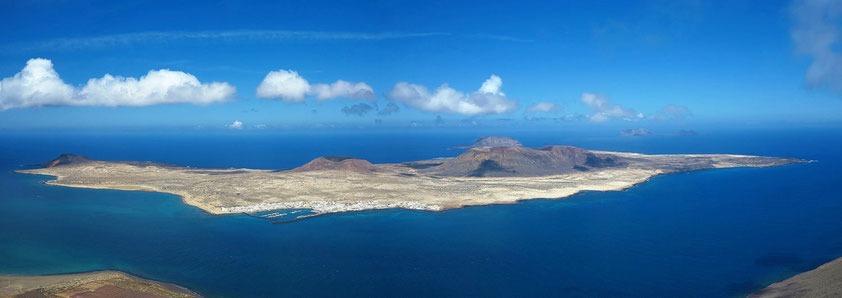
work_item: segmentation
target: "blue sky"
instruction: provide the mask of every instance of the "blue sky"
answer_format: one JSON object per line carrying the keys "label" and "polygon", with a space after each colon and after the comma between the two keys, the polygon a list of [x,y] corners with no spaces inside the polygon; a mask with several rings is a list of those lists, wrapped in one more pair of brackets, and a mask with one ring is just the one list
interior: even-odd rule
{"label": "blue sky", "polygon": [[[693,128],[707,125],[839,123],[842,118],[842,69],[837,46],[840,5],[823,1],[590,1],[586,3],[411,1],[317,1],[246,3],[223,1],[1,1],[0,16],[7,25],[0,28],[0,106],[0,130],[89,128],[286,129],[323,127],[538,126],[584,126]],[[53,69],[63,84],[58,87],[14,79],[32,58],[45,58],[32,63],[33,69]],[[267,93],[259,97],[257,89],[272,71],[279,81],[267,82]],[[309,84],[305,89],[296,89],[281,77]],[[146,76],[160,78],[132,85],[131,79]],[[341,79],[357,87],[330,86]],[[192,77],[202,85],[181,86]],[[208,92],[212,81],[226,85]],[[399,111],[385,114],[390,103]],[[123,78],[102,80],[106,74]]]}

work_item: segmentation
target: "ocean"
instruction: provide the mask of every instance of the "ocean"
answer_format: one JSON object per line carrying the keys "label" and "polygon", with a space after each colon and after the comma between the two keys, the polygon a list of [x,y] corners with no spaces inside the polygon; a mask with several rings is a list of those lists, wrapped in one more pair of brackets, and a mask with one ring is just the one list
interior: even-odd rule
{"label": "ocean", "polygon": [[572,145],[589,149],[653,153],[730,153],[802,158],[818,162],[767,168],[718,169],[659,176],[624,192],[583,192],[565,199],[535,199],[511,205],[481,206],[438,212],[393,209],[324,215],[284,224],[242,215],[210,215],[170,194],[69,188],[42,184],[50,177],[10,173],[24,165],[47,161],[62,153],[73,153],[104,160],[149,160],[198,167],[283,169],[295,167],[323,154],[353,156],[379,163],[457,156],[461,151],[447,148],[467,144],[489,131],[333,132],[289,133],[127,134],[2,134],[0,143],[0,274],[56,274],[108,269],[121,270],[141,277],[178,284],[210,297],[347,296],[568,296],[733,297],[742,295],[842,256],[842,130],[825,128],[779,129],[731,129],[693,136],[618,137],[613,134],[574,133],[567,131],[510,131],[498,134],[519,139],[527,146]]}

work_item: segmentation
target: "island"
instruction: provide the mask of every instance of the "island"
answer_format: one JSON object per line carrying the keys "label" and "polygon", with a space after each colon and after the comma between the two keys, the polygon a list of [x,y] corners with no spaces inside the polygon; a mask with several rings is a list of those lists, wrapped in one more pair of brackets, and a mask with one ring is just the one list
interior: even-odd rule
{"label": "island", "polygon": [[510,138],[506,137],[492,136],[485,136],[477,139],[472,145],[464,146],[459,146],[451,147],[451,149],[462,149],[481,148],[504,147],[522,147],[523,145],[517,140]]}
{"label": "island", "polygon": [[359,158],[335,156],[319,157],[300,167],[284,170],[232,169],[208,169],[151,162],[93,160],[79,155],[65,154],[36,168],[15,171],[21,173],[56,176],[46,184],[71,187],[161,192],[179,195],[184,202],[213,214],[250,213],[275,210],[306,209],[312,212],[304,217],[339,212],[395,208],[436,211],[472,206],[495,204],[510,204],[523,200],[541,198],[549,199],[564,198],[582,191],[614,191],[626,189],[657,175],[716,168],[777,166],[806,161],[800,159],[724,154],[676,154],[654,155],[589,150],[568,146],[522,147],[518,141],[496,138],[489,144],[489,137],[455,157],[397,163],[374,164]]}
{"label": "island", "polygon": [[87,273],[52,275],[26,276],[16,275],[0,275],[0,297],[131,297],[202,297],[186,288],[171,284],[139,278],[119,271],[97,271]]}
{"label": "island", "polygon": [[802,273],[780,282],[770,285],[764,289],[748,296],[752,298],[791,297],[842,297],[842,258],[838,258],[813,270]]}

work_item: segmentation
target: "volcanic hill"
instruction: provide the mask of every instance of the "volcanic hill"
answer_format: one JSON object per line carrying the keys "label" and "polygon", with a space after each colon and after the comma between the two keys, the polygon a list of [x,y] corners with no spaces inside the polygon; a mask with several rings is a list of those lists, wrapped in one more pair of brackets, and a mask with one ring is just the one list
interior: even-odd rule
{"label": "volcanic hill", "polygon": [[587,171],[591,169],[626,165],[621,157],[608,154],[596,154],[584,149],[568,146],[546,146],[537,149],[522,147],[473,148],[454,158],[442,160],[441,164],[418,170],[422,173],[446,176],[477,177],[504,177],[527,176],[542,176],[567,173],[577,171]]}
{"label": "volcanic hill", "polygon": [[297,172],[320,171],[328,170],[343,171],[348,171],[362,173],[369,173],[378,171],[377,167],[371,163],[365,160],[356,158],[340,156],[327,156],[323,157],[319,157],[299,167],[295,168],[289,171]]}

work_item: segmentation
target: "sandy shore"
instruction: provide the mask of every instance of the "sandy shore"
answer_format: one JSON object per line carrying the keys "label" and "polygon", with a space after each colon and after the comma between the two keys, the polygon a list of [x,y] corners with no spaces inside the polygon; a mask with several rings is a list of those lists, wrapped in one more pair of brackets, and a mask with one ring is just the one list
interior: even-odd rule
{"label": "sandy shore", "polygon": [[85,273],[53,275],[33,276],[9,275],[0,275],[0,297],[202,297],[186,288],[171,284],[139,278],[119,271],[97,271]]}
{"label": "sandy shore", "polygon": [[[663,173],[659,170],[621,169],[540,177],[474,178],[458,178],[404,177],[389,173],[365,174],[334,171],[325,171],[287,175],[278,175],[269,171],[242,169],[248,174],[241,174],[227,181],[218,181],[219,187],[210,191],[206,188],[183,189],[159,184],[134,185],[120,181],[111,181],[110,174],[97,177],[95,183],[80,183],[81,173],[66,175],[58,174],[66,169],[55,168],[51,169],[26,170],[26,173],[49,175],[57,178],[44,183],[52,185],[81,188],[161,192],[180,196],[185,204],[191,205],[213,214],[246,213],[284,209],[311,209],[315,214],[394,208],[431,211],[439,211],[470,206],[496,204],[512,204],[522,200],[538,198],[565,198],[582,191],[616,191],[625,189],[646,181],[652,177]],[[171,173],[161,175],[157,171],[135,174],[161,181]],[[105,165],[106,173],[123,173],[121,165]],[[231,193],[240,189],[244,192]],[[218,177],[205,177],[214,180]],[[234,185],[250,185],[238,187]]]}
{"label": "sandy shore", "polygon": [[813,270],[802,273],[780,282],[770,285],[762,290],[747,296],[757,298],[762,297],[766,298],[777,297],[842,297],[842,258],[838,258],[819,267]]}

